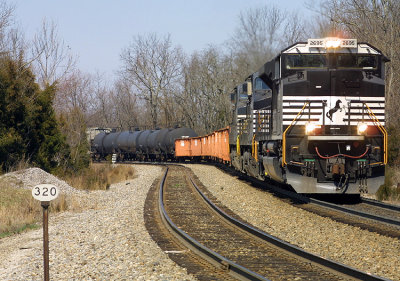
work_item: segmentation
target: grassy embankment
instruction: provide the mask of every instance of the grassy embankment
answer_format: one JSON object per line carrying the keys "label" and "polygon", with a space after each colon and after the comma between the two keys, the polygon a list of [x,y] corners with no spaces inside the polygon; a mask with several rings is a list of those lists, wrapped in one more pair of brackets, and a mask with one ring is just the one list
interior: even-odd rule
{"label": "grassy embankment", "polygon": [[397,166],[397,168],[393,167],[387,167],[386,170],[385,183],[380,187],[376,193],[376,197],[378,200],[385,201],[400,202],[400,170]]}
{"label": "grassy embankment", "polygon": [[[9,187],[6,181],[0,181],[0,238],[24,231],[28,229],[34,229],[40,227],[39,223],[42,219],[42,209],[40,203],[34,199],[31,194],[31,190]],[[135,176],[134,169],[130,166],[117,166],[113,168],[108,164],[96,164],[77,175],[71,175],[62,177],[62,179],[75,188],[85,190],[107,190],[111,184],[134,178]],[[58,198],[51,202],[50,208],[50,212],[60,212],[66,210],[73,204],[72,199],[61,194]]]}

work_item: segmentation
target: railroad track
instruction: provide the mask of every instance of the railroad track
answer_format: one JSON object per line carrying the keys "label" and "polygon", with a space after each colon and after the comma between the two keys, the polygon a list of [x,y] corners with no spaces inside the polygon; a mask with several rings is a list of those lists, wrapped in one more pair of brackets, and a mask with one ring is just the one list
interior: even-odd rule
{"label": "railroad track", "polygon": [[358,227],[386,236],[400,239],[400,207],[369,199],[361,198],[355,203],[348,204],[344,203],[339,199],[337,203],[333,203],[304,196],[288,190],[283,186],[276,183],[269,183],[247,176],[228,167],[221,165],[217,165],[221,170],[251,183],[254,187],[266,190],[281,198],[282,200],[294,205],[299,208],[315,213],[322,216],[327,217],[339,222]]}
{"label": "railroad track", "polygon": [[191,249],[191,253],[196,252],[210,263],[215,265],[219,280],[226,280],[228,275],[238,279],[257,280],[346,280],[350,279],[371,280],[385,280],[311,254],[271,236],[243,223],[224,212],[209,201],[192,180],[188,180],[185,169],[181,167],[171,167],[169,172],[167,171],[160,185],[160,189],[158,206],[162,219],[166,224],[169,230],[184,244]]}
{"label": "railroad track", "polygon": [[[232,175],[238,176],[243,179],[250,182],[256,187],[268,190],[272,192],[283,200],[298,207],[322,216],[327,217],[339,222],[354,226],[389,237],[400,239],[400,206],[396,206],[365,198],[360,198],[361,201],[355,204],[332,203],[322,200],[307,197],[285,189],[285,186],[277,186],[279,183],[267,183],[248,176],[241,173],[224,165],[218,164],[211,164]],[[180,166],[180,163],[160,163],[170,166]],[[148,162],[131,162],[137,164],[149,164]],[[150,162],[150,164],[160,165],[158,162]]]}

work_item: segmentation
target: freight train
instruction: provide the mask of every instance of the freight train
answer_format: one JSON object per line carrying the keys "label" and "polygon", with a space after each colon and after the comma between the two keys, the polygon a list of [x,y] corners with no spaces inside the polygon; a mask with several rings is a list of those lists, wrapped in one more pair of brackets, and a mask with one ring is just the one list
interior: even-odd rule
{"label": "freight train", "polygon": [[384,181],[385,169],[388,160],[387,135],[385,128],[385,63],[389,61],[378,49],[367,43],[359,43],[356,39],[322,38],[297,43],[281,51],[279,55],[265,64],[256,72],[252,74],[230,94],[232,109],[233,121],[227,129],[216,131],[206,136],[177,138],[173,154],[171,149],[166,156],[181,159],[197,159],[207,158],[227,162],[241,172],[262,180],[267,178],[291,185],[296,192],[301,193],[358,194],[364,192],[375,192]]}

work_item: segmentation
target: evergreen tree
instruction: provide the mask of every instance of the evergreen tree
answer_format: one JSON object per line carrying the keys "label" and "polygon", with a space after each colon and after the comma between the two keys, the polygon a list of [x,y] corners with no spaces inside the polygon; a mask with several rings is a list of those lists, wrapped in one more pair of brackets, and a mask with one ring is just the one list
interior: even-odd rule
{"label": "evergreen tree", "polygon": [[0,58],[0,159],[3,170],[12,166],[22,159],[28,159],[34,164],[47,171],[52,171],[58,166],[61,160],[69,155],[69,149],[65,141],[65,137],[60,132],[52,105],[55,91],[55,86],[48,86],[43,90],[40,89],[32,72],[23,61],[14,61],[9,58]]}

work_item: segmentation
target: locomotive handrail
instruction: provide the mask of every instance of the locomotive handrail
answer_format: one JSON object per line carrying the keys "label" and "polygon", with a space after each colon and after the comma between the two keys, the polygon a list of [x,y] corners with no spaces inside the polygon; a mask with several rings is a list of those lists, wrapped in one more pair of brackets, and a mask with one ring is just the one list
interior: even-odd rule
{"label": "locomotive handrail", "polygon": [[252,157],[255,158],[256,161],[258,161],[258,152],[257,141],[255,140],[256,134],[254,134],[252,140]]}
{"label": "locomotive handrail", "polygon": [[386,165],[388,161],[387,148],[388,150],[388,141],[387,132],[386,130],[375,115],[370,108],[366,103],[364,103],[368,110],[368,112],[371,118],[378,124],[377,126],[382,133],[384,137],[384,164]]}
{"label": "locomotive handrail", "polygon": [[290,125],[287,127],[282,136],[282,166],[283,168],[286,164],[287,166],[286,157],[286,134],[290,127],[291,127],[298,117],[303,111],[308,104],[310,104],[310,101],[306,101],[304,105],[301,110],[300,110],[296,116],[292,121]]}

